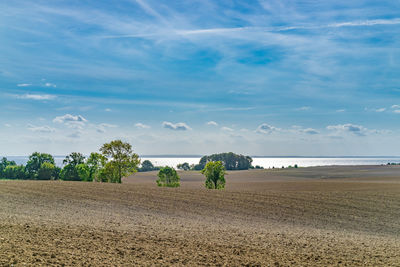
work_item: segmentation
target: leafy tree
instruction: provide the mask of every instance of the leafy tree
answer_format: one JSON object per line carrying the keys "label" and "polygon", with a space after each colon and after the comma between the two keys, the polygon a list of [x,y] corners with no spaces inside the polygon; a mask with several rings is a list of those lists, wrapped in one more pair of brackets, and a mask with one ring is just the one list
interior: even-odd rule
{"label": "leafy tree", "polygon": [[37,179],[40,180],[50,180],[56,178],[54,177],[55,171],[55,165],[51,163],[47,162],[43,162],[41,165],[41,166],[38,171]]}
{"label": "leafy tree", "polygon": [[122,177],[127,176],[137,171],[137,168],[140,163],[138,155],[133,152],[132,147],[129,143],[123,142],[120,140],[115,140],[108,143],[104,144],[100,149],[103,155],[110,160],[105,166],[107,174],[112,174],[111,181],[121,183]]}
{"label": "leafy tree", "polygon": [[95,180],[95,181],[99,180],[99,173],[100,171],[104,166],[106,164],[107,158],[102,155],[98,153],[92,152],[86,162],[87,165],[89,169],[89,176],[91,181]]}
{"label": "leafy tree", "polygon": [[175,169],[167,166],[165,167],[160,169],[159,173],[158,174],[159,179],[156,181],[158,186],[169,187],[179,187],[180,185],[180,178],[177,173]]}
{"label": "leafy tree", "polygon": [[76,170],[78,174],[79,179],[82,181],[93,181],[93,179],[90,174],[90,169],[88,165],[84,163],[83,163],[76,165]]}
{"label": "leafy tree", "polygon": [[7,167],[8,166],[16,166],[16,165],[15,161],[8,161],[7,158],[3,157],[0,162],[0,178],[5,178],[5,170]]}
{"label": "leafy tree", "polygon": [[209,161],[205,166],[205,168],[200,172],[206,176],[205,186],[209,189],[223,189],[225,186],[225,180],[224,176],[226,172],[225,173],[225,168],[222,162],[220,161]]}
{"label": "leafy tree", "polygon": [[182,164],[178,164],[177,167],[178,169],[185,170],[185,171],[190,170],[190,166],[189,163],[186,162]]}
{"label": "leafy tree", "polygon": [[7,166],[6,166],[4,170],[3,171],[3,178],[10,179],[26,179],[27,177],[25,169],[25,166],[21,165],[17,165],[11,164]]}
{"label": "leafy tree", "polygon": [[252,158],[248,156],[238,155],[231,152],[227,153],[213,154],[209,156],[203,156],[200,160],[199,164],[194,167],[195,170],[200,170],[204,168],[207,162],[212,161],[222,161],[227,171],[228,170],[246,170],[252,167]]}
{"label": "leafy tree", "polygon": [[153,171],[155,168],[151,161],[147,160],[144,160],[142,163],[140,168],[139,169],[140,173],[141,172]]}
{"label": "leafy tree", "polygon": [[78,172],[77,167],[80,164],[84,164],[85,157],[80,153],[76,152],[72,152],[70,155],[66,156],[66,157],[63,161],[64,166],[60,174],[61,179],[71,181],[81,181],[81,179]]}
{"label": "leafy tree", "polygon": [[47,162],[52,164],[55,165],[54,159],[52,155],[44,153],[34,152],[29,158],[29,159],[26,165],[26,170],[28,173],[31,179],[37,179],[38,177],[38,173],[40,168],[44,162]]}

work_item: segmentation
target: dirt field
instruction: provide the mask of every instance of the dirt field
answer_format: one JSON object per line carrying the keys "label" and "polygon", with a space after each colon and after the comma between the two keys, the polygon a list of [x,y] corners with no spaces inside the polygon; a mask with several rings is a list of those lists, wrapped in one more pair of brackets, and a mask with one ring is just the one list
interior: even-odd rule
{"label": "dirt field", "polygon": [[73,265],[96,266],[170,265],[255,266],[400,266],[400,166],[323,167],[277,170],[230,171],[226,177],[227,187],[223,192],[203,189],[204,178],[197,172],[180,172],[182,186],[178,188],[158,188],[155,183],[156,172],[140,173],[124,179],[123,184],[110,184],[50,181],[0,181],[0,265],[8,266],[39,265],[69,266]]}

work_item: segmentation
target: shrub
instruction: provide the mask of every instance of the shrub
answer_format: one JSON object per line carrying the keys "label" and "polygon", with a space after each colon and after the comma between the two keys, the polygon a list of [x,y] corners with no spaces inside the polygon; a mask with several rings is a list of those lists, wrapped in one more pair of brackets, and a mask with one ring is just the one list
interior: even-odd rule
{"label": "shrub", "polygon": [[211,161],[207,163],[205,167],[201,172],[206,176],[205,187],[209,189],[221,189],[225,188],[225,180],[224,176],[226,172],[225,173],[225,168],[222,162],[220,161]]}
{"label": "shrub", "polygon": [[167,166],[165,167],[160,169],[160,170],[158,174],[159,179],[156,181],[158,186],[169,187],[179,187],[180,185],[180,178],[175,169]]}

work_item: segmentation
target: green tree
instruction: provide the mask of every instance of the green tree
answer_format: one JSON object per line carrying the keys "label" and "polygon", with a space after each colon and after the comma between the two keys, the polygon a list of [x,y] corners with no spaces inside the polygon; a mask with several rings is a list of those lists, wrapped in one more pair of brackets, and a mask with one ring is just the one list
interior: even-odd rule
{"label": "green tree", "polygon": [[185,170],[185,171],[190,170],[190,166],[189,163],[186,162],[182,164],[178,164],[177,167],[178,169]]}
{"label": "green tree", "polygon": [[209,161],[205,166],[205,168],[200,172],[206,176],[205,186],[209,189],[223,189],[225,186],[225,168],[222,162],[220,161]]}
{"label": "green tree", "polygon": [[46,162],[50,163],[54,165],[55,164],[53,156],[49,154],[44,153],[34,152],[29,158],[29,159],[26,165],[26,170],[28,173],[30,177],[30,179],[37,179],[39,170],[43,163]]}
{"label": "green tree", "polygon": [[88,165],[84,163],[83,163],[76,165],[76,171],[77,169],[78,176],[81,181],[93,181],[93,180],[90,174],[90,169]]}
{"label": "green tree", "polygon": [[65,165],[61,171],[60,176],[61,180],[76,181],[81,181],[81,178],[77,170],[77,166],[80,164],[84,164],[85,157],[80,153],[76,152],[72,152],[70,155],[66,156],[67,157],[63,160],[63,164],[65,164]]}
{"label": "green tree", "polygon": [[27,177],[25,169],[25,166],[21,165],[17,165],[11,164],[7,166],[6,167],[3,171],[3,178],[10,179],[26,179]]}
{"label": "green tree", "polygon": [[7,167],[8,166],[16,166],[16,165],[15,161],[8,161],[8,159],[4,157],[3,157],[0,162],[0,178],[6,178],[5,175],[5,170]]}
{"label": "green tree", "polygon": [[253,161],[251,157],[247,156],[240,155],[231,152],[227,153],[213,154],[209,156],[203,156],[200,160],[199,164],[194,167],[195,170],[200,170],[204,168],[207,162],[212,161],[222,161],[227,171],[228,170],[246,170],[252,167],[252,161]]}
{"label": "green tree", "polygon": [[132,147],[129,143],[123,142],[120,140],[115,140],[108,143],[104,144],[100,149],[103,155],[109,159],[109,161],[105,166],[107,174],[112,174],[111,178],[113,182],[121,183],[123,177],[127,176],[137,171],[137,168],[140,163],[138,155],[133,152]]}
{"label": "green tree", "polygon": [[38,172],[37,179],[40,180],[50,180],[56,178],[54,177],[55,171],[55,165],[49,162],[43,162],[40,167]]}
{"label": "green tree", "polygon": [[158,186],[169,187],[179,187],[180,185],[180,178],[175,169],[167,166],[165,167],[160,169],[160,170],[158,174],[159,179],[156,181]]}
{"label": "green tree", "polygon": [[94,152],[90,154],[90,155],[86,162],[86,163],[89,168],[89,172],[90,180],[93,181],[98,181],[99,179],[99,173],[100,171],[104,166],[106,164],[107,158],[102,155]]}
{"label": "green tree", "polygon": [[154,166],[151,161],[147,160],[144,160],[141,165],[141,166],[138,170],[138,171],[143,172],[152,171],[157,169],[157,167],[154,167]]}

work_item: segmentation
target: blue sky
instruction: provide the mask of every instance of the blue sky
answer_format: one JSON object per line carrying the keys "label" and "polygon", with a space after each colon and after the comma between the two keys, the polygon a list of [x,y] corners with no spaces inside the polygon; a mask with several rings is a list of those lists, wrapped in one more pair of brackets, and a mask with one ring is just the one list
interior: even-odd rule
{"label": "blue sky", "polygon": [[209,0],[185,1],[126,0],[116,1],[27,1],[0,1],[0,155],[25,155],[37,150],[60,155],[75,151],[86,153],[97,150],[102,143],[118,138],[130,142],[139,154],[203,154],[226,151],[257,155],[399,155],[400,117],[400,1],[213,1]]}

